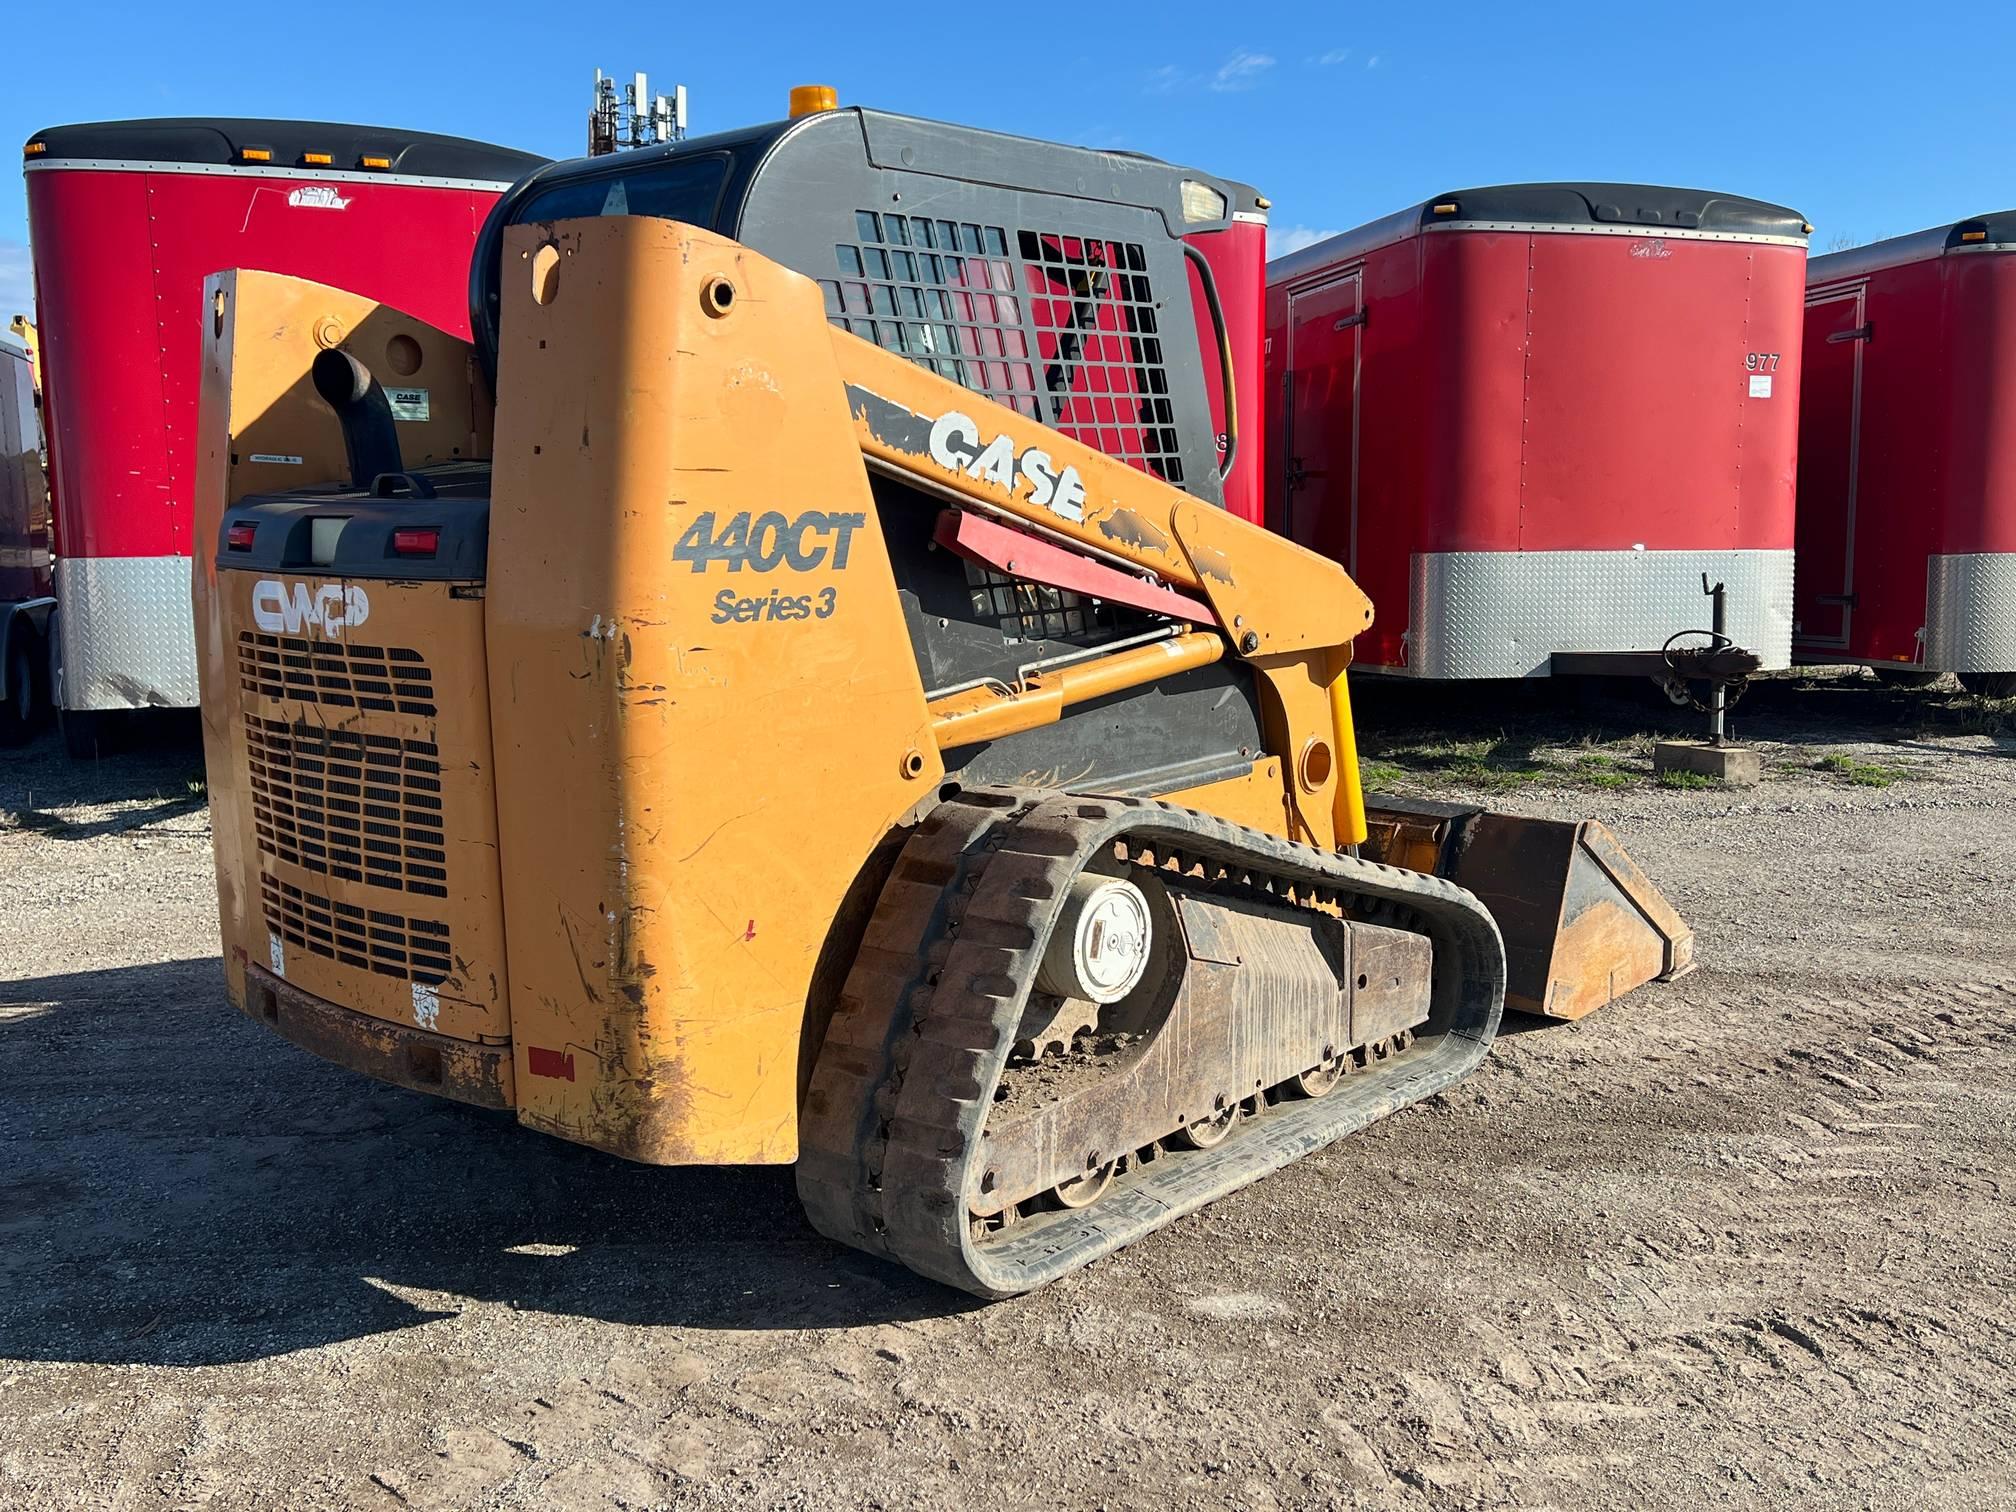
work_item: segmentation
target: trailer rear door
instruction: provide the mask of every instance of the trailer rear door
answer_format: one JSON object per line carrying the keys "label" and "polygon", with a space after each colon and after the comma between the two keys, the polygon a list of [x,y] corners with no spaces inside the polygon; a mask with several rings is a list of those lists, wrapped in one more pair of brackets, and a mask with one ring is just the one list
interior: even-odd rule
{"label": "trailer rear door", "polygon": [[1356,269],[1337,278],[1290,295],[1288,312],[1286,478],[1287,532],[1294,541],[1343,562],[1349,571],[1357,573],[1357,469],[1361,330],[1364,320],[1361,271]]}
{"label": "trailer rear door", "polygon": [[1804,330],[1798,460],[1798,500],[1795,545],[1795,637],[1803,647],[1846,647],[1853,605],[1854,549],[1863,352],[1870,333],[1866,312],[1866,285],[1857,285],[1809,294]]}

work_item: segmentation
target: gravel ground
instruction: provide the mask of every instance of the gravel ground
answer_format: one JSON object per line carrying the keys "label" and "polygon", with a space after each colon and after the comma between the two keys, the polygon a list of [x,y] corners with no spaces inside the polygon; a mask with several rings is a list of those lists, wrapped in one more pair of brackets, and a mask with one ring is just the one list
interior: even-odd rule
{"label": "gravel ground", "polygon": [[27,1507],[1023,1507],[2016,1507],[2012,1190],[2016,1190],[2016,723],[1955,698],[1840,684],[1762,689],[1742,711],[1771,768],[1754,793],[1667,791],[1644,779],[1634,733],[1665,718],[1649,707],[1368,693],[1364,727],[1502,733],[1523,752],[1611,751],[1624,778],[1590,787],[1550,766],[1490,795],[1505,808],[1603,816],[1699,931],[1702,969],[1579,1023],[1509,1033],[1473,1079],[1032,1298],[983,1307],[829,1245],[805,1227],[786,1171],[639,1169],[317,1063],[228,1010],[221,993],[207,835],[193,743],[72,767],[52,740],[0,761],[0,1402],[0,1504]]}

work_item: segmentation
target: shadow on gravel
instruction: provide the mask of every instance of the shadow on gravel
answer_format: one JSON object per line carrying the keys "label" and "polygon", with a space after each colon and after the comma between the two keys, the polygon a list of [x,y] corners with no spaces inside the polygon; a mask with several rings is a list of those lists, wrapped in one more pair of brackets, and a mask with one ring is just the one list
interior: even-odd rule
{"label": "shadow on gravel", "polygon": [[[76,840],[129,830],[202,810],[206,805],[200,726],[193,710],[147,710],[120,718],[116,745],[108,739],[109,753],[84,760],[67,756],[61,737],[49,730],[25,747],[0,750],[0,828],[32,829],[60,840]],[[114,814],[93,814],[88,810],[116,805]]]}
{"label": "shadow on gravel", "polygon": [[[1540,774],[1542,748],[1599,747],[1646,738],[1701,738],[1706,716],[1690,708],[1673,706],[1648,679],[1570,678],[1450,684],[1365,676],[1352,682],[1362,756],[1369,764],[1389,760],[1418,777],[1455,776],[1488,786],[1493,775],[1516,779]],[[1929,738],[1974,735],[1988,738],[1983,757],[2016,757],[2016,702],[1978,700],[1951,686],[1911,689],[1864,676],[1762,678],[1750,686],[1729,714],[1732,737],[1820,747],[1865,740],[1910,748]]]}
{"label": "shadow on gravel", "polygon": [[88,1363],[198,1365],[245,1361],[413,1327],[457,1313],[465,1299],[504,1303],[521,1312],[689,1328],[809,1328],[904,1320],[963,1311],[977,1302],[821,1239],[803,1220],[789,1168],[665,1169],[640,1166],[519,1129],[511,1119],[376,1084],[316,1060],[240,1017],[223,998],[221,962],[213,958],[0,983],[0,1055],[11,1070],[0,1112],[0,1357]]}

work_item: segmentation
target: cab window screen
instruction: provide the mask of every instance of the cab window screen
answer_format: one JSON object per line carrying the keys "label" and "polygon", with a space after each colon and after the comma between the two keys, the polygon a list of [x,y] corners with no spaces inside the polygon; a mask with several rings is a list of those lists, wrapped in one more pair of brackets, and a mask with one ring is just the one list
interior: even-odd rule
{"label": "cab window screen", "polygon": [[634,171],[609,173],[557,184],[534,196],[512,216],[519,223],[612,215],[650,216],[711,228],[729,163],[725,156],[712,155],[689,159],[676,159]]}

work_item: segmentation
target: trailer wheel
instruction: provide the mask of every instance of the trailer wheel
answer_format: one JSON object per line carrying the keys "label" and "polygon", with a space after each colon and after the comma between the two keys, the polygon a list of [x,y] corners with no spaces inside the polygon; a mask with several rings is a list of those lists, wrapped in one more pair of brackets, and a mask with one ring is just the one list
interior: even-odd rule
{"label": "trailer wheel", "polygon": [[1993,672],[1989,673],[1960,673],[1959,678],[1964,690],[1984,699],[1998,699],[2016,697],[2016,672]]}
{"label": "trailer wheel", "polygon": [[16,624],[8,638],[5,675],[5,696],[0,701],[0,746],[15,746],[26,742],[34,732],[39,711],[38,684],[33,630],[24,620]]}
{"label": "trailer wheel", "polygon": [[106,718],[97,711],[73,710],[65,707],[65,676],[60,628],[61,613],[60,608],[48,621],[47,684],[49,701],[56,716],[68,755],[76,760],[92,760],[99,757],[106,732]]}

